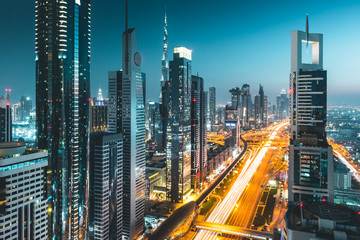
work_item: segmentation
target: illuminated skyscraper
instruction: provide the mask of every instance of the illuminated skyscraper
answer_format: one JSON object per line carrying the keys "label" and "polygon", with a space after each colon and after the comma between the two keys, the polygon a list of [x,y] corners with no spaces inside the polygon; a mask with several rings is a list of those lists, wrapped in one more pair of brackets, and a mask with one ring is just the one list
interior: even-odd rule
{"label": "illuminated skyscraper", "polygon": [[207,174],[207,130],[206,126],[207,120],[207,92],[204,92],[204,82],[203,78],[193,75],[191,79],[192,84],[191,87],[191,148],[191,185],[193,189],[199,188],[205,179]]}
{"label": "illuminated skyscraper", "polygon": [[[164,27],[164,32],[163,47],[162,66],[161,86],[161,90],[163,88],[165,84],[169,79],[169,75],[168,50],[167,31],[167,16],[165,12]],[[160,101],[162,101],[162,90],[160,93]]]}
{"label": "illuminated skyscraper", "polygon": [[170,61],[170,67],[169,74],[170,78],[169,85],[169,107],[167,127],[167,148],[166,152],[167,156],[167,199],[173,202],[183,202],[187,194],[190,193],[191,187],[191,110],[191,50],[184,47],[178,47],[174,49],[173,61]]}
{"label": "illuminated skyscraper", "polygon": [[11,142],[12,140],[12,119],[11,115],[10,96],[10,89],[6,89],[6,91],[5,95],[0,98],[0,143],[3,142]]}
{"label": "illuminated skyscraper", "polygon": [[121,109],[122,119],[122,127],[124,159],[123,162],[123,237],[126,239],[133,239],[138,233],[142,231],[144,223],[145,201],[145,121],[144,96],[143,88],[144,82],[140,68],[141,62],[141,56],[138,51],[136,30],[133,28],[129,29],[127,19],[127,1],[126,3],[126,28],[123,34],[122,57],[122,93],[121,97],[122,105]]}
{"label": "illuminated skyscraper", "polygon": [[216,122],[216,88],[214,87],[210,87],[209,90],[209,118],[211,126],[211,130],[213,131],[214,129],[213,125],[214,126]]}
{"label": "illuminated skyscraper", "polygon": [[88,182],[87,168],[88,162],[88,149],[90,81],[90,0],[61,1],[55,0],[36,0],[36,22],[35,26],[36,52],[36,105],[37,139],[38,147],[49,151],[49,169],[47,178],[48,183],[49,204],[53,210],[49,217],[49,233],[51,238],[60,239],[73,239],[86,238],[87,226],[87,202],[86,197]]}
{"label": "illuminated skyscraper", "polygon": [[250,116],[251,118],[251,102],[250,85],[246,84],[245,83],[242,87],[241,92],[241,105],[240,112],[241,126],[244,128],[248,128],[250,127],[249,120]]}
{"label": "illuminated skyscraper", "polygon": [[108,72],[108,106],[108,132],[111,133],[121,133],[122,125],[122,71],[112,71]]}
{"label": "illuminated skyscraper", "polygon": [[[327,73],[323,68],[323,34],[309,34],[308,32],[296,31],[291,32],[291,64],[290,87],[290,124],[291,128],[290,132],[289,161],[289,202],[313,202],[328,201],[332,202],[334,197],[333,162],[333,157],[332,148],[327,142],[325,129],[326,123],[327,97]],[[303,63],[302,48],[305,45],[312,44],[312,63]]]}

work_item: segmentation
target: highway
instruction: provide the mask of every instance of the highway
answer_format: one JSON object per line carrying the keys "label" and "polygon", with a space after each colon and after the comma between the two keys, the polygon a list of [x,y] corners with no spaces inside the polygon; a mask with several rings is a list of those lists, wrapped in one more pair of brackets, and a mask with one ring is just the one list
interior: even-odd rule
{"label": "highway", "polygon": [[[261,167],[259,167],[266,155],[269,149],[274,147],[271,146],[272,142],[276,137],[281,128],[285,127],[289,123],[283,122],[274,126],[274,124],[266,129],[266,140],[259,148],[252,152],[250,156],[245,162],[243,167],[240,173],[236,179],[233,185],[221,203],[217,205],[211,213],[206,220],[206,222],[221,224],[225,224],[227,221],[238,201],[246,188],[247,188],[250,181],[258,169],[263,171]],[[200,230],[194,239],[198,240],[205,239],[216,239],[217,234],[209,231],[204,230]],[[254,199],[250,199],[249,202],[255,202]],[[248,189],[252,189],[251,184]],[[264,177],[260,173],[259,176]]]}

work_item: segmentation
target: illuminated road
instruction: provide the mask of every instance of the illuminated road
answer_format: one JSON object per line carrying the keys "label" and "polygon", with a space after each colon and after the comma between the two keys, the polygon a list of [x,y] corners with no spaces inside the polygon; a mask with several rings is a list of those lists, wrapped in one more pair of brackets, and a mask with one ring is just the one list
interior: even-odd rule
{"label": "illuminated road", "polygon": [[[267,136],[268,141],[264,142],[261,147],[254,151],[251,157],[247,159],[241,172],[236,179],[232,187],[229,191],[226,196],[221,203],[217,205],[206,220],[208,222],[221,224],[225,224],[229,217],[234,207],[242,194],[246,188],[249,182],[259,167],[267,152],[271,147],[272,142],[277,136],[278,131],[289,123],[280,123],[280,124],[273,126],[267,128],[267,133],[270,132]],[[216,239],[217,234],[215,233],[203,230],[200,230],[194,239],[198,240],[205,239]],[[250,200],[253,202],[255,200]]]}

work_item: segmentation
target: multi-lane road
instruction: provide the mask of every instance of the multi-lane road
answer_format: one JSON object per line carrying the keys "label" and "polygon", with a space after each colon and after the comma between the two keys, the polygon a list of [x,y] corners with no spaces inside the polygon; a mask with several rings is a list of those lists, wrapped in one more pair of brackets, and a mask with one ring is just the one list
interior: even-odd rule
{"label": "multi-lane road", "polygon": [[[262,130],[262,141],[258,143],[258,147],[254,147],[247,158],[243,160],[244,164],[240,173],[236,178],[234,183],[222,201],[215,207],[206,220],[208,222],[223,224],[228,224],[241,227],[247,227],[251,224],[254,212],[259,196],[261,193],[261,186],[267,179],[271,177],[270,170],[272,167],[277,169],[281,166],[274,165],[273,167],[270,158],[273,154],[273,150],[276,146],[279,137],[283,134],[282,131],[288,123],[283,122],[278,124],[269,126],[269,127]],[[203,239],[217,239],[217,233],[201,230],[197,234],[194,239],[198,240]],[[243,204],[248,204],[248,206],[240,206],[239,201]]]}

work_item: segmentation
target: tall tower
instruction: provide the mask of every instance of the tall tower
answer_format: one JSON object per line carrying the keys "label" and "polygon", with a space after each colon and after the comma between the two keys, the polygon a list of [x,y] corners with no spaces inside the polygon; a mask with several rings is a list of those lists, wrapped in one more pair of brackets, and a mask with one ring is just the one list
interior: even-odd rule
{"label": "tall tower", "polygon": [[[168,55],[168,49],[167,30],[167,15],[165,11],[164,26],[164,32],[163,47],[162,66],[161,86],[161,90],[163,88],[165,84],[169,79],[169,74]],[[162,100],[162,91],[160,91],[160,103]]]}
{"label": "tall tower", "polygon": [[122,57],[122,64],[123,68],[122,75],[122,118],[123,150],[123,237],[126,239],[134,239],[137,234],[142,231],[144,223],[145,199],[145,117],[143,83],[143,79],[140,66],[141,64],[141,57],[138,51],[137,37],[135,28],[128,29],[127,13],[127,0],[126,2],[126,28],[123,34]]}
{"label": "tall tower", "polygon": [[243,128],[249,128],[249,121],[251,109],[251,102],[250,85],[246,84],[245,83],[242,87],[241,92],[241,103],[240,116],[242,123],[241,123]]}
{"label": "tall tower", "polygon": [[216,120],[216,88],[214,87],[210,87],[209,90],[209,117],[211,125],[211,130],[214,131],[214,127]]}
{"label": "tall tower", "polygon": [[191,187],[191,110],[191,50],[184,47],[174,48],[174,54],[173,61],[170,61],[169,101],[168,105],[169,105],[167,132],[167,148],[166,152],[167,156],[167,199],[173,202],[184,202],[186,194],[190,193]]}
{"label": "tall tower", "polygon": [[[323,34],[312,34],[308,32],[308,24],[307,26],[307,32],[295,31],[291,32],[291,64],[290,87],[290,127],[289,166],[289,202],[311,202],[328,201],[332,202],[334,197],[333,164],[333,158],[332,149],[327,142],[325,130],[326,122],[327,100],[327,72],[323,68]],[[304,63],[302,56],[302,48],[305,44],[312,48],[312,63]]]}
{"label": "tall tower", "polygon": [[11,142],[12,140],[12,120],[11,113],[10,98],[10,94],[11,90],[10,89],[6,89],[6,91],[5,95],[0,98],[0,143],[3,142]]}
{"label": "tall tower", "polygon": [[36,0],[36,22],[35,26],[36,36],[36,109],[37,143],[38,147],[49,151],[49,168],[47,175],[49,202],[49,236],[53,239],[73,239],[86,238],[87,228],[87,203],[88,179],[87,168],[88,164],[89,114],[90,82],[90,24],[91,20],[90,13],[90,0],[61,1],[55,0]]}

